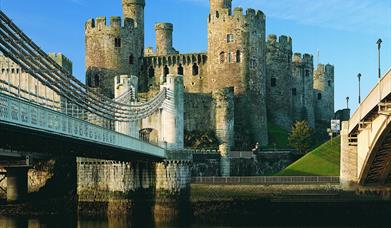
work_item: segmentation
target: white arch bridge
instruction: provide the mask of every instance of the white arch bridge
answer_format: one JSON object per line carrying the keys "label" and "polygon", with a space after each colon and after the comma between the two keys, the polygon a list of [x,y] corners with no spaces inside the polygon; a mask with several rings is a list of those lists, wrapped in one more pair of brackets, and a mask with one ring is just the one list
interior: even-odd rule
{"label": "white arch bridge", "polygon": [[341,183],[347,187],[354,185],[369,186],[391,186],[391,68],[381,79],[365,99],[360,105],[349,121],[343,122],[341,134]]}
{"label": "white arch bridge", "polygon": [[[48,156],[57,154],[63,156],[69,155],[73,156],[120,160],[126,161],[135,159],[154,160],[160,160],[166,157],[166,149],[115,131],[115,123],[126,123],[139,121],[148,117],[157,111],[168,107],[172,113],[173,106],[170,101],[175,92],[163,86],[159,94],[147,102],[132,102],[118,103],[124,99],[113,100],[91,91],[82,83],[60,66],[43,51],[8,18],[4,13],[0,10],[0,51],[12,64],[16,64],[21,70],[16,72],[8,68],[1,71],[0,92],[0,156],[20,156],[26,153]],[[42,87],[41,92],[37,92],[37,85]]]}

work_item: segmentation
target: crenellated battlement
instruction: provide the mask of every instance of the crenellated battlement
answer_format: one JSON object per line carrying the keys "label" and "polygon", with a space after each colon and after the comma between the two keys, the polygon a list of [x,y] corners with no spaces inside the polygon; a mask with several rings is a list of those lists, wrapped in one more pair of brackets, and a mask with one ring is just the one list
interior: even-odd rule
{"label": "crenellated battlement", "polygon": [[295,64],[308,64],[312,65],[313,63],[313,55],[306,53],[302,55],[301,53],[294,53],[293,56],[292,62]]}
{"label": "crenellated battlement", "polygon": [[325,64],[327,65],[322,64],[318,64],[317,68],[314,75],[314,78],[318,80],[320,79],[329,80],[331,79],[332,81],[334,78],[334,66],[330,64]]}
{"label": "crenellated battlement", "polygon": [[100,17],[98,17],[94,19],[93,18],[88,20],[85,25],[85,29],[86,31],[94,29],[105,30],[126,28],[128,30],[133,30],[134,28],[134,20],[131,18],[126,18],[123,20],[118,16],[111,16],[109,20],[109,24],[107,24],[107,18],[104,16]]}
{"label": "crenellated battlement", "polygon": [[173,28],[173,24],[171,23],[159,23],[155,24],[155,30],[171,30],[172,32]]}
{"label": "crenellated battlement", "polygon": [[233,12],[233,14],[232,14],[230,9],[220,9],[213,12],[209,15],[209,22],[211,23],[219,22],[223,22],[231,20],[236,20],[240,22],[246,22],[250,24],[250,26],[254,25],[255,24],[261,24],[266,20],[266,16],[265,15],[262,11],[249,8],[247,9],[245,13],[244,14],[243,8],[239,7],[236,7]]}
{"label": "crenellated battlement", "polygon": [[207,63],[207,53],[191,53],[189,54],[179,54],[175,55],[159,56],[153,56],[145,57],[144,59],[147,64],[147,65],[151,65],[154,67],[158,66],[171,65],[177,65],[181,64],[186,65],[195,63],[199,65],[202,65]]}
{"label": "crenellated battlement", "polygon": [[276,48],[280,48],[289,50],[290,52],[292,49],[292,38],[288,36],[282,35],[278,37],[278,41],[277,39],[277,35],[273,34],[269,34],[267,38],[267,45],[272,46],[276,46]]}

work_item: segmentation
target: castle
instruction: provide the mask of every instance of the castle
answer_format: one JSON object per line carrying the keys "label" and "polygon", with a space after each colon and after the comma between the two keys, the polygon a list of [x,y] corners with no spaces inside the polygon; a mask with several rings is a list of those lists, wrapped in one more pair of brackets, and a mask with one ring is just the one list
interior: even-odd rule
{"label": "castle", "polygon": [[247,150],[253,147],[255,143],[268,144],[268,123],[274,123],[285,129],[290,129],[293,122],[297,120],[307,120],[313,129],[318,123],[327,122],[334,117],[334,66],[319,64],[314,71],[313,55],[292,53],[292,38],[286,36],[266,35],[265,29],[266,15],[260,11],[249,9],[244,12],[242,8],[232,9],[232,0],[210,0],[210,12],[208,18],[208,49],[206,53],[181,54],[173,47],[173,23],[159,23],[155,25],[156,37],[156,51],[152,47],[144,48],[144,14],[145,0],[122,0],[123,17],[111,17],[108,24],[104,16],[88,20],[85,26],[86,64],[86,83],[91,89],[114,99],[114,77],[121,75],[130,75],[138,77],[139,98],[148,98],[155,95],[159,90],[160,85],[165,83],[169,74],[183,75],[184,89],[184,128],[187,133],[209,131],[213,131],[220,144],[230,149]]}

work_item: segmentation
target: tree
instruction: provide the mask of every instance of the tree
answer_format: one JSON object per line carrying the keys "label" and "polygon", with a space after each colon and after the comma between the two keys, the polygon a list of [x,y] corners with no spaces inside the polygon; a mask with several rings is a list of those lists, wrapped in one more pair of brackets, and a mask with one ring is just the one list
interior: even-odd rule
{"label": "tree", "polygon": [[288,137],[289,145],[298,150],[300,154],[304,154],[309,151],[308,150],[310,147],[312,140],[311,138],[312,134],[312,129],[311,129],[306,121],[296,121],[293,126],[291,132]]}

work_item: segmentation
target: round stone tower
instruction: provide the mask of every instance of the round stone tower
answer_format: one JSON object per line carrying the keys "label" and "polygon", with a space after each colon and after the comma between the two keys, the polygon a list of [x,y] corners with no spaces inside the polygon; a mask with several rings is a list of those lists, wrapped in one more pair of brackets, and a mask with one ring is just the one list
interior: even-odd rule
{"label": "round stone tower", "polygon": [[159,23],[155,25],[156,39],[156,55],[160,56],[165,55],[177,54],[177,53],[173,47],[173,24],[169,23]]}
{"label": "round stone tower", "polygon": [[106,17],[98,17],[98,18],[88,20],[85,26],[86,63],[86,75],[87,85],[92,88],[108,97],[113,98],[114,96],[114,77],[117,75],[138,75],[138,68],[139,62],[136,53],[137,43],[134,34],[134,21],[130,18],[125,18],[123,25],[120,17],[110,17],[110,24],[106,25]]}
{"label": "round stone tower", "polygon": [[221,157],[220,161],[221,173],[222,176],[230,176],[230,152],[232,148],[233,144],[234,134],[234,87],[229,87],[213,91],[212,96],[214,100],[215,104],[215,121],[216,135],[219,141],[219,150]]}
{"label": "round stone tower", "polygon": [[319,63],[314,75],[314,80],[315,102],[315,113],[316,121],[329,122],[334,116],[334,66],[329,64],[325,65]]}
{"label": "round stone tower", "polygon": [[[144,16],[145,0],[122,0],[123,16],[125,18],[131,18],[133,19],[135,23],[134,28],[135,26],[135,38],[137,42],[136,50],[137,56],[140,60],[141,61],[144,56],[143,57],[144,47]],[[139,69],[141,66],[140,64]]]}
{"label": "round stone tower", "polygon": [[145,0],[122,0],[123,16],[125,18],[131,18],[135,20],[135,28],[142,30],[140,31],[144,31],[144,16]]}
{"label": "round stone tower", "polygon": [[304,120],[308,121],[309,126],[314,129],[315,127],[314,99],[313,80],[313,56],[309,54],[304,54],[303,57],[300,53],[296,53],[293,55],[292,84],[291,86],[292,106],[293,121],[300,120]]}
{"label": "round stone tower", "polygon": [[208,76],[206,80],[206,90],[210,92],[227,87],[234,87],[235,111],[234,109],[235,149],[250,149],[258,142],[264,145],[268,143],[266,108],[266,79],[265,44],[265,15],[260,11],[248,9],[244,15],[242,8],[235,8],[233,14],[231,8],[232,0],[210,0],[210,8],[211,6],[208,22]]}
{"label": "round stone tower", "polygon": [[274,123],[287,130],[291,130],[292,120],[292,110],[291,84],[290,84],[292,76],[292,41],[291,37],[285,36],[280,36],[278,40],[276,35],[269,35],[267,41],[266,63],[267,79],[267,97],[268,119]]}

